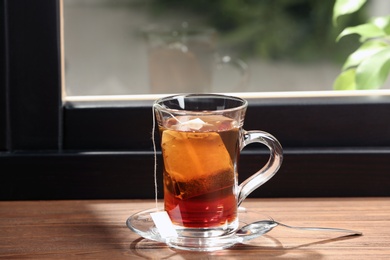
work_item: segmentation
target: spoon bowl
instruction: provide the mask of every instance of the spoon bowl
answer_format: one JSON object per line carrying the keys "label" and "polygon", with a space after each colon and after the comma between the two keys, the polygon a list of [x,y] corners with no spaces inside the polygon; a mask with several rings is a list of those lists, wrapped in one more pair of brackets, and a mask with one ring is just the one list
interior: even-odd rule
{"label": "spoon bowl", "polygon": [[263,235],[263,234],[267,233],[272,230],[272,229],[278,225],[279,224],[271,220],[260,220],[262,221],[257,221],[246,225],[240,228],[240,229],[236,231],[236,235],[243,238],[245,240],[250,240]]}

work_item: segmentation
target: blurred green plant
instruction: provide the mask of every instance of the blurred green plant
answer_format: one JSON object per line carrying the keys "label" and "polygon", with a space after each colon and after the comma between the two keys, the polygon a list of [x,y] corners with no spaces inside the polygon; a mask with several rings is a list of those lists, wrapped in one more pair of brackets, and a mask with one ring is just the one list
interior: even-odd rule
{"label": "blurred green plant", "polygon": [[[369,19],[366,23],[351,27],[345,28],[339,35],[336,40],[338,41],[342,38],[349,35],[355,34],[359,35],[360,46],[351,54],[348,57],[342,67],[342,71],[335,81],[333,87],[336,90],[353,90],[376,89],[380,88],[385,82],[388,77],[390,70],[390,16],[374,17]],[[333,24],[336,25],[339,17],[356,12],[363,7],[367,0],[336,0],[333,11]]]}
{"label": "blurred green plant", "polygon": [[[153,0],[154,14],[162,16],[173,12],[187,12],[202,17],[202,21],[206,24],[217,29],[220,34],[220,48],[228,50],[234,50],[241,58],[254,57],[259,57],[264,59],[306,61],[325,59],[342,62],[341,57],[345,57],[352,46],[358,47],[358,43],[353,39],[346,39],[336,45],[334,41],[341,30],[331,24],[334,1],[314,0],[211,0]],[[339,26],[348,26],[362,21],[362,12],[357,12],[339,21]]]}

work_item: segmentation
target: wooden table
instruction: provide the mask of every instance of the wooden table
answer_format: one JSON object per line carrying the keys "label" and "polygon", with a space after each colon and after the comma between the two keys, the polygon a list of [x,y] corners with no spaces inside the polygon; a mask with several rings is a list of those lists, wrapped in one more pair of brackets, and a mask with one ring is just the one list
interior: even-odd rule
{"label": "wooden table", "polygon": [[303,231],[295,231],[281,227],[277,227],[267,234],[246,243],[236,245],[229,249],[208,253],[197,253],[172,249],[163,244],[143,239],[126,227],[125,222],[128,216],[141,210],[154,207],[154,201],[131,200],[39,201],[28,201],[0,202],[0,259],[62,259],[66,258],[81,259],[247,259],[390,259],[390,198],[317,198],[285,199],[247,199],[243,204],[251,214],[266,214],[281,222],[292,225],[336,227],[357,230],[363,232],[363,236],[343,237],[338,233]]}

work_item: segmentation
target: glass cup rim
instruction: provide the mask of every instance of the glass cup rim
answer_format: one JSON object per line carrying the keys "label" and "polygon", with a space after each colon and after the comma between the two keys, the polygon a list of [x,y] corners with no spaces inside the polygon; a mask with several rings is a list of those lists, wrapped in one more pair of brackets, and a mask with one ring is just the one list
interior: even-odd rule
{"label": "glass cup rim", "polygon": [[[171,95],[164,97],[155,100],[153,106],[161,111],[190,114],[205,114],[222,113],[240,111],[247,108],[248,104],[248,101],[242,98],[235,96],[219,94],[194,94],[177,94]],[[205,98],[226,99],[241,102],[241,105],[236,106],[231,108],[220,109],[208,110],[193,110],[179,109],[169,108],[162,105],[163,102],[170,100],[177,99],[179,96],[184,98],[189,97],[195,98],[197,97],[201,98]]]}

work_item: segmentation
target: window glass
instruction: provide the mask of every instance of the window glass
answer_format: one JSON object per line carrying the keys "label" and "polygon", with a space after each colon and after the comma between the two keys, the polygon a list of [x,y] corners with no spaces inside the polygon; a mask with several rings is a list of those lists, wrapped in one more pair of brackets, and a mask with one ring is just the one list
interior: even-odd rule
{"label": "window glass", "polygon": [[[169,0],[63,0],[66,92],[68,96],[105,95],[161,94],[181,92],[260,92],[325,91],[332,90],[333,83],[338,74],[345,59],[359,44],[357,37],[347,37],[338,42],[334,41],[341,29],[332,25],[333,1],[312,0],[272,1],[207,1],[195,0],[191,1]],[[371,1],[369,7],[343,20],[343,25],[354,24],[365,21],[368,13],[373,14],[389,7],[389,1]]]}

